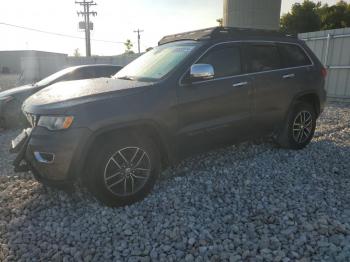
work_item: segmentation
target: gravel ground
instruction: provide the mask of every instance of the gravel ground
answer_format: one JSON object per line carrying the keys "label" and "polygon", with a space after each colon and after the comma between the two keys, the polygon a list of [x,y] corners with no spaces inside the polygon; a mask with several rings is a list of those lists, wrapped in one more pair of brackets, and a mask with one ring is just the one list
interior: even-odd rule
{"label": "gravel ground", "polygon": [[69,194],[45,188],[35,181],[30,174],[14,175],[10,163],[11,159],[6,148],[10,140],[18,131],[8,131],[0,133],[0,261],[180,261],[241,261],[350,261],[350,106],[332,104],[326,110],[319,121],[315,139],[306,149],[298,152],[278,149],[269,143],[247,143],[208,153],[188,160],[177,166],[166,171],[152,193],[146,200],[129,207],[114,209],[103,207],[82,190]]}

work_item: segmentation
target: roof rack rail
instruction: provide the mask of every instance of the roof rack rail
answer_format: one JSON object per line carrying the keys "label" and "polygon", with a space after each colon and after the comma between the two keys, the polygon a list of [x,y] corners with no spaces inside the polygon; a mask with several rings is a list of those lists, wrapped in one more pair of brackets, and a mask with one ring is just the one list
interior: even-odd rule
{"label": "roof rack rail", "polygon": [[260,36],[283,37],[292,37],[289,35],[285,34],[278,31],[271,30],[257,29],[246,28],[226,27],[214,27],[194,31],[192,31],[166,36],[161,39],[158,44],[160,45],[172,42],[183,40],[193,40],[197,41],[215,39],[220,39],[236,37],[239,35],[244,36]]}

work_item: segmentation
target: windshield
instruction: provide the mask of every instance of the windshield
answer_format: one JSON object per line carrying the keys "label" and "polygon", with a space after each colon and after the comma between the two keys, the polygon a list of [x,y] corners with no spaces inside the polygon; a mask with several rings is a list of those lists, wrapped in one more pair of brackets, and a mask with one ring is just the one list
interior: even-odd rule
{"label": "windshield", "polygon": [[155,81],[159,80],[165,76],[184,60],[199,43],[192,41],[185,41],[181,42],[171,43],[160,46],[157,47],[138,58],[125,67],[114,76],[115,78],[131,80],[148,81]]}
{"label": "windshield", "polygon": [[50,84],[55,81],[59,78],[65,75],[71,73],[74,69],[75,71],[75,67],[70,67],[57,72],[43,79],[35,84],[37,86],[45,86]]}

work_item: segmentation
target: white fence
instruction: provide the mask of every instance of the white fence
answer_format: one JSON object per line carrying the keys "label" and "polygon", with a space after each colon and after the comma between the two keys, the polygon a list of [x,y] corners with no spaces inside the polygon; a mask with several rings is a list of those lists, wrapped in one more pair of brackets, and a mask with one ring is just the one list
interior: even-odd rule
{"label": "white fence", "polygon": [[328,76],[326,82],[326,87],[329,98],[340,99],[350,99],[350,28],[339,29],[322,31],[299,34],[299,38],[305,41],[322,62],[328,70]]}

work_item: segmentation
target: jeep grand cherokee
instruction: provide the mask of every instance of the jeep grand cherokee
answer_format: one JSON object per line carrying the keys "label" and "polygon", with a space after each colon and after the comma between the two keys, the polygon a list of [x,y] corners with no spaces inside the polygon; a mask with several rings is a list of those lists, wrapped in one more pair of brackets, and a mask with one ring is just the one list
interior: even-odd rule
{"label": "jeep grand cherokee", "polygon": [[324,87],[326,71],[317,58],[304,43],[296,38],[271,31],[219,27],[167,36],[162,39],[157,47],[141,56],[116,74],[113,79],[97,79],[59,83],[32,96],[23,104],[23,110],[32,126],[13,141],[13,151],[19,153],[14,163],[17,171],[31,170],[38,180],[48,185],[62,185],[71,184],[78,178],[82,180],[93,194],[105,204],[113,206],[127,205],[144,198],[152,189],[162,168],[192,154],[258,137],[271,135],[281,147],[292,149],[303,149],[313,138],[317,119],[324,108],[326,93]]}

